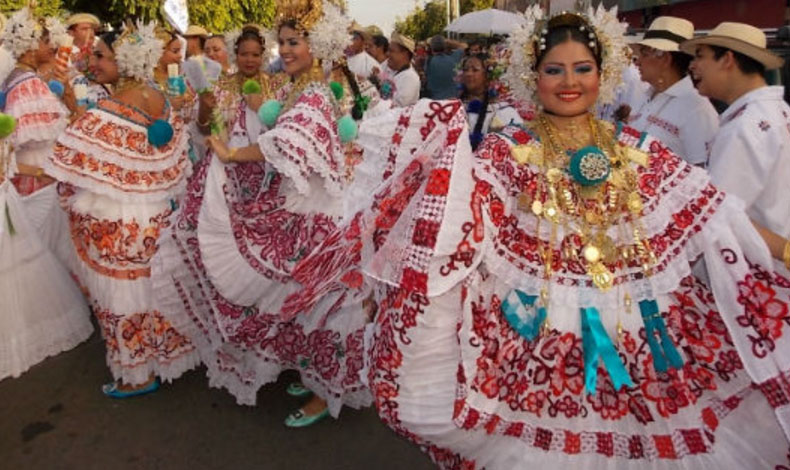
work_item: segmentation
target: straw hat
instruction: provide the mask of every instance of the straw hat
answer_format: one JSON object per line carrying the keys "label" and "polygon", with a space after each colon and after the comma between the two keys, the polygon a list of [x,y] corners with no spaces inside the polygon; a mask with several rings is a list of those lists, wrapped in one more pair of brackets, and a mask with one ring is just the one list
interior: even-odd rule
{"label": "straw hat", "polygon": [[101,24],[100,20],[94,15],[87,13],[77,13],[72,15],[67,19],[66,24],[67,27],[71,27],[75,25],[85,23],[90,24],[96,28],[100,28]]}
{"label": "straw hat", "polygon": [[645,33],[641,41],[636,42],[639,44],[663,51],[672,52],[680,51],[679,45],[684,42],[693,38],[694,34],[694,25],[690,21],[680,18],[669,16],[662,16],[655,19]]}
{"label": "straw hat", "polygon": [[207,38],[209,35],[208,31],[204,28],[200,26],[196,25],[190,25],[182,36],[187,37],[200,37]]}
{"label": "straw hat", "polygon": [[371,37],[371,35],[365,27],[358,23],[359,22],[354,21],[349,29],[349,33],[353,34],[356,33],[360,35],[364,41],[368,41]]}
{"label": "straw hat", "polygon": [[365,28],[367,32],[370,36],[383,36],[383,32],[382,32],[381,28],[376,25],[370,25]]}
{"label": "straw hat", "polygon": [[2,31],[5,25],[6,21],[6,17],[1,13],[0,14],[0,31]]}
{"label": "straw hat", "polygon": [[415,53],[415,43],[412,39],[397,32],[393,32],[390,40],[390,44],[397,44],[407,49],[413,54]]}
{"label": "straw hat", "polygon": [[711,31],[708,35],[690,40],[681,44],[681,49],[690,54],[694,54],[698,45],[718,46],[738,52],[761,63],[769,70],[781,67],[784,63],[782,58],[770,52],[766,48],[767,42],[765,34],[759,29],[748,24],[729,22],[723,22]]}

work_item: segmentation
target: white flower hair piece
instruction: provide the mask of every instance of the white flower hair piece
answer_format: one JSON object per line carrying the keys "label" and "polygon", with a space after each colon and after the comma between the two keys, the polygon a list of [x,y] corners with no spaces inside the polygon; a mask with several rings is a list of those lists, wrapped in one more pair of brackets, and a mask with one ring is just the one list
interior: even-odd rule
{"label": "white flower hair piece", "polygon": [[7,78],[16,66],[16,61],[11,52],[7,49],[5,45],[0,45],[0,83],[4,83]]}
{"label": "white flower hair piece", "polygon": [[45,21],[45,28],[49,33],[50,41],[54,46],[59,47],[67,42],[70,36],[64,23],[55,17],[48,17]]}
{"label": "white flower hair piece", "polygon": [[351,43],[351,37],[348,31],[352,24],[352,20],[342,12],[340,8],[328,1],[324,1],[323,10],[323,16],[309,32],[308,41],[309,39],[310,49],[314,57],[320,59],[329,64],[336,62],[343,58],[345,51]]}
{"label": "white flower hair piece", "polygon": [[1,36],[2,42],[15,59],[17,59],[28,51],[37,49],[43,30],[40,24],[28,7],[24,7],[16,12],[7,20]]}
{"label": "white flower hair piece", "polygon": [[138,20],[136,27],[125,31],[119,39],[115,41],[113,47],[120,75],[142,81],[146,81],[152,79],[154,71],[163,52],[164,46],[156,36],[156,22],[145,24]]}
{"label": "white flower hair piece", "polygon": [[235,29],[224,33],[223,36],[227,52],[229,64],[235,68],[237,59],[235,49],[236,42],[241,34],[241,29]]}
{"label": "white flower hair piece", "polygon": [[[551,18],[547,17],[539,6],[533,5],[524,12],[526,23],[512,32],[506,44],[511,53],[508,68],[502,78],[510,87],[516,97],[538,103],[536,94],[537,86],[537,58],[545,47],[546,27]],[[585,13],[563,12],[555,16],[571,14],[581,17],[592,29],[594,35],[591,39],[596,39],[601,49],[601,81],[597,103],[598,106],[609,104],[615,100],[618,89],[621,85],[623,71],[630,63],[627,52],[628,48],[624,35],[628,26],[617,19],[617,6],[609,10],[600,5],[596,8],[590,7]]]}

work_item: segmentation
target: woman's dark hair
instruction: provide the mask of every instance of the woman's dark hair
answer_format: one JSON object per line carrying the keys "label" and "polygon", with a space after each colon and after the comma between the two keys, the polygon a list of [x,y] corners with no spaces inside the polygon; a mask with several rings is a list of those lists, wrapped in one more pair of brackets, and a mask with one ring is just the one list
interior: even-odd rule
{"label": "woman's dark hair", "polygon": [[[472,149],[475,151],[482,141],[482,131],[487,115],[491,95],[486,89],[478,114],[478,118],[474,128],[470,134]],[[486,64],[489,59],[488,53],[479,53],[467,57],[463,60],[462,67],[465,67],[468,61],[473,59],[480,60],[487,83],[491,78],[487,69]],[[464,85],[460,95],[460,99],[464,100],[468,98],[468,91]],[[468,109],[467,112],[473,112]]]}
{"label": "woman's dark hair", "polygon": [[691,55],[681,52],[672,51],[670,52],[672,60],[671,65],[680,76],[683,77],[687,76],[688,74],[690,64],[693,59]]}
{"label": "woman's dark hair", "polygon": [[119,28],[114,30],[105,32],[99,36],[99,39],[106,44],[111,51],[114,52],[113,45],[115,41],[119,38],[122,32]]}
{"label": "woman's dark hair", "polygon": [[361,120],[364,114],[365,110],[362,103],[362,95],[357,81],[354,75],[350,70],[347,64],[343,63],[341,70],[346,78],[352,91],[354,100],[354,104],[351,110],[351,115],[353,119],[357,121]]}
{"label": "woman's dark hair", "polygon": [[[283,27],[286,27],[294,30],[299,31],[298,24],[296,20],[294,19],[286,19],[284,20],[278,24],[277,28],[278,34]],[[307,32],[305,32],[301,34],[305,37],[309,36]]]}
{"label": "woman's dark hair", "polygon": [[384,52],[388,52],[389,46],[389,42],[387,38],[385,36],[381,35],[377,35],[373,37],[373,44],[377,47],[382,48]]}
{"label": "woman's dark hair", "polygon": [[602,48],[600,43],[592,28],[584,19],[579,16],[571,14],[564,14],[551,19],[546,26],[547,33],[541,35],[537,47],[536,67],[540,64],[548,52],[557,45],[570,41],[581,43],[591,51],[600,72],[602,63]]}
{"label": "woman's dark hair", "polygon": [[747,75],[756,74],[763,76],[765,76],[766,71],[765,66],[761,63],[743,54],[730,49],[718,46],[709,46],[713,51],[716,60],[720,59],[729,51],[733,53],[735,61],[742,72]]}
{"label": "woman's dark hair", "polygon": [[245,41],[254,41],[258,43],[263,49],[265,45],[265,41],[258,28],[251,26],[246,26],[242,28],[241,33],[234,43],[234,52],[238,55],[239,48],[241,43]]}

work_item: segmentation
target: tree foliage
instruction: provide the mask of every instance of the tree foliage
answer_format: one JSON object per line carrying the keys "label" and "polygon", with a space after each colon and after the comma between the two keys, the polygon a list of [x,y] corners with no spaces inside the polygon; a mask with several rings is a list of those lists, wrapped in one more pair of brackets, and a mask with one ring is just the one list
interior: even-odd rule
{"label": "tree foliage", "polygon": [[[272,26],[275,15],[275,0],[187,0],[191,23],[201,25],[213,32],[224,32],[249,23],[260,24],[267,27]],[[161,20],[161,10],[162,0],[37,0],[37,13],[49,16],[74,12],[83,12],[95,14],[103,21],[117,26],[129,20],[142,19],[148,21],[154,19]],[[0,0],[0,12],[10,13],[28,4],[29,0]],[[346,0],[342,0],[343,6]]]}
{"label": "tree foliage", "polygon": [[[425,40],[436,34],[440,34],[447,25],[447,15],[446,2],[443,0],[433,0],[425,4],[421,9],[418,4],[414,10],[404,18],[398,18],[395,24],[395,30],[418,41]],[[461,15],[474,11],[492,8],[496,0],[460,0],[460,7]]]}

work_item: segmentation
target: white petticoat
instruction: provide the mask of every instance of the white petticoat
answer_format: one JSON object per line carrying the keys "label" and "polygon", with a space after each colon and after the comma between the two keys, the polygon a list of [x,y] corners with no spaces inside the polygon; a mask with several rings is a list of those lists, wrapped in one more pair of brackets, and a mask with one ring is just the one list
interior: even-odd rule
{"label": "white petticoat", "polygon": [[10,181],[0,184],[0,266],[0,362],[0,379],[10,376],[16,377],[44,359],[70,349],[87,339],[93,331],[87,304],[76,284],[66,270],[45,245],[34,222],[27,217],[27,203],[23,202]]}

